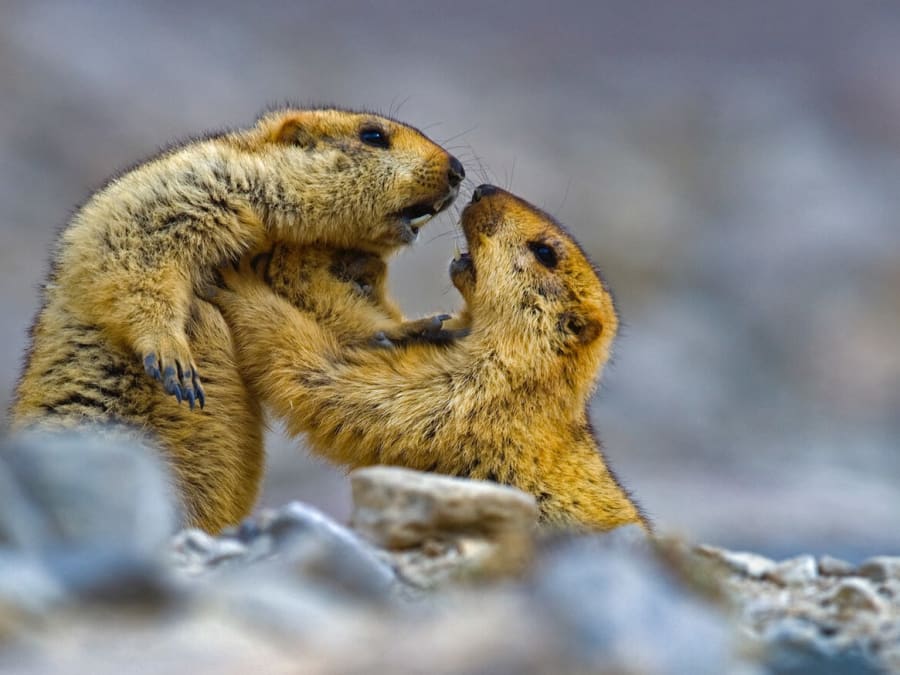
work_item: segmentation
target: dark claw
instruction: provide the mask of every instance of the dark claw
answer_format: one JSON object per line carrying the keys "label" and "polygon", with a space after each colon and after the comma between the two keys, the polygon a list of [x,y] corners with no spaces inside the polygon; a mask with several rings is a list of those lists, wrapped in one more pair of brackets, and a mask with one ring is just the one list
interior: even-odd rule
{"label": "dark claw", "polygon": [[176,368],[169,366],[165,368],[163,375],[164,377],[163,382],[166,392],[175,396],[179,403],[184,399],[184,393],[176,378]]}
{"label": "dark claw", "polygon": [[436,319],[442,323],[451,319],[453,315],[447,314],[441,314],[436,317]]}
{"label": "dark claw", "polygon": [[205,405],[205,393],[201,385],[200,381],[199,376],[196,370],[192,370],[191,377],[192,375],[192,380],[193,388],[196,394],[196,399],[199,403],[201,409],[203,409]]}
{"label": "dark claw", "polygon": [[145,372],[152,378],[158,381],[162,380],[161,374],[157,362],[157,358],[155,354],[150,354],[144,357],[143,362]]}
{"label": "dark claw", "polygon": [[184,397],[188,401],[190,409],[193,410],[194,408],[196,398],[193,386],[193,368],[182,369],[179,363],[180,385],[184,393]]}

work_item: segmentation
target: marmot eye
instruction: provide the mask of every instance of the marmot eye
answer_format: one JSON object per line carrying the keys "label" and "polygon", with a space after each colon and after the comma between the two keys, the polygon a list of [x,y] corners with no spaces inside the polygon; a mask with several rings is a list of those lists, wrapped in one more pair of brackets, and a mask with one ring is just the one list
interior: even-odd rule
{"label": "marmot eye", "polygon": [[528,245],[538,261],[546,267],[551,269],[556,267],[557,263],[557,255],[555,250],[550,246],[542,242],[532,242]]}
{"label": "marmot eye", "polygon": [[362,142],[371,146],[386,149],[389,147],[388,137],[384,131],[376,127],[365,127],[360,130],[359,137]]}

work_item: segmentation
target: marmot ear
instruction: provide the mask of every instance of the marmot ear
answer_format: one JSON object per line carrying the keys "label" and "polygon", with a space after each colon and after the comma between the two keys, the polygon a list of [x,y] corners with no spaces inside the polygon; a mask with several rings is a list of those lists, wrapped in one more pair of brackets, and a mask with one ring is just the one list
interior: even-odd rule
{"label": "marmot ear", "polygon": [[315,138],[300,118],[295,117],[284,120],[276,130],[272,138],[276,142],[295,145],[305,148],[314,147],[316,142]]}
{"label": "marmot ear", "polygon": [[565,312],[560,315],[559,322],[559,327],[562,332],[573,339],[584,345],[591,343],[601,335],[603,328],[602,323],[598,320],[592,317],[573,312]]}

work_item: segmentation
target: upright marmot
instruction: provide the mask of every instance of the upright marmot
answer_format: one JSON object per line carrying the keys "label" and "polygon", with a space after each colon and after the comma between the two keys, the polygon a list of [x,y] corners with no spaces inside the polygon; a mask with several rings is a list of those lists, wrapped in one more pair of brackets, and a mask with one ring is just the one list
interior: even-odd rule
{"label": "upright marmot", "polygon": [[461,216],[469,251],[451,263],[451,278],[467,302],[469,334],[445,345],[412,343],[389,350],[349,347],[310,314],[301,312],[249,273],[222,272],[231,291],[220,292],[215,299],[233,332],[240,367],[252,391],[286,420],[290,433],[306,433],[315,452],[349,467],[386,464],[507,483],[535,495],[546,523],[604,530],[626,523],[649,524],[634,501],[618,482],[604,458],[585,409],[619,326],[612,298],[592,264],[571,236],[552,218],[517,197],[492,186],[480,186]]}
{"label": "upright marmot", "polygon": [[[116,348],[139,359],[147,373],[163,382],[166,391],[187,402],[204,404],[205,396],[186,332],[193,292],[208,282],[214,268],[267,239],[357,248],[382,254],[414,240],[419,227],[453,200],[464,175],[461,163],[415,129],[378,115],[326,109],[318,110],[282,110],[265,116],[251,129],[217,135],[178,147],[121,175],[95,194],[76,214],[61,236],[44,293],[44,304],[32,330],[33,346],[17,393],[16,418],[42,406],[61,407],[40,380],[60,357],[56,335],[60,321],[73,332],[100,334]],[[103,394],[80,392],[87,408],[103,407]]]}
{"label": "upright marmot", "polygon": [[[13,427],[69,428],[92,424],[121,426],[148,436],[158,444],[173,468],[188,523],[214,532],[245,517],[255,501],[263,465],[263,415],[236,365],[231,333],[217,309],[195,296],[223,261],[236,259],[266,238],[312,242],[306,257],[281,257],[282,244],[272,249],[284,272],[306,280],[308,292],[328,294],[314,282],[325,274],[343,288],[345,278],[384,277],[382,255],[415,238],[418,228],[454,199],[464,172],[458,161],[414,129],[377,116],[332,110],[291,111],[268,114],[255,128],[188,144],[123,175],[92,198],[63,233],[41,310],[31,330],[32,344],[11,411]],[[414,322],[401,327],[399,313],[380,285],[358,302],[373,318],[357,321],[359,342],[427,332],[435,321]],[[316,299],[326,325],[337,307],[323,296]],[[192,403],[209,398],[203,411],[177,405],[166,392]],[[145,375],[147,364],[152,374],[165,376],[165,391]],[[193,362],[203,365],[205,396]],[[354,247],[352,254],[341,254],[337,246]]]}

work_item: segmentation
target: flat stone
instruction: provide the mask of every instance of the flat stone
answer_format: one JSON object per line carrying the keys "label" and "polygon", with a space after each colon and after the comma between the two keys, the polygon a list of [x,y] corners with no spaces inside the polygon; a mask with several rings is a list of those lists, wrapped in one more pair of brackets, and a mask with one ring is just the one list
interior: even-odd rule
{"label": "flat stone", "polygon": [[874,581],[884,581],[890,579],[900,579],[900,557],[888,556],[879,556],[868,559],[860,565],[857,571],[859,575],[870,579]]}
{"label": "flat stone", "polygon": [[538,511],[533,497],[513,488],[486,481],[467,480],[391,467],[377,466],[351,472],[354,507],[351,526],[378,545],[388,549],[402,549],[420,545],[424,540],[456,530],[480,531],[486,534],[502,531],[528,532],[536,522]]}
{"label": "flat stone", "polygon": [[231,538],[220,538],[216,543],[216,545],[209,559],[209,564],[217,564],[238,558],[244,557],[248,552],[248,547],[239,540]]}
{"label": "flat stone", "polygon": [[770,559],[750,552],[737,552],[706,545],[697,546],[697,551],[701,554],[719,561],[731,570],[745,576],[757,579],[761,578],[771,571],[777,564]]}
{"label": "flat stone", "polygon": [[389,552],[399,575],[414,586],[431,587],[454,581],[515,574],[524,569],[533,552],[533,538],[538,512],[535,500],[531,496],[512,488],[485,481],[475,481],[388,467],[371,467],[353,472],[351,476],[354,505],[351,524],[363,537]]}
{"label": "flat stone", "polygon": [[861,578],[847,578],[841,580],[827,600],[837,606],[839,613],[845,617],[861,611],[880,613],[885,607],[885,603],[878,594],[876,590],[868,580]]}
{"label": "flat stone", "polygon": [[839,577],[850,576],[856,573],[856,567],[852,564],[844,560],[827,555],[819,557],[818,564],[818,571],[821,576],[832,576]]}
{"label": "flat stone", "polygon": [[815,558],[810,555],[804,555],[782,561],[773,566],[765,575],[766,578],[782,585],[803,585],[818,577],[818,567]]}

